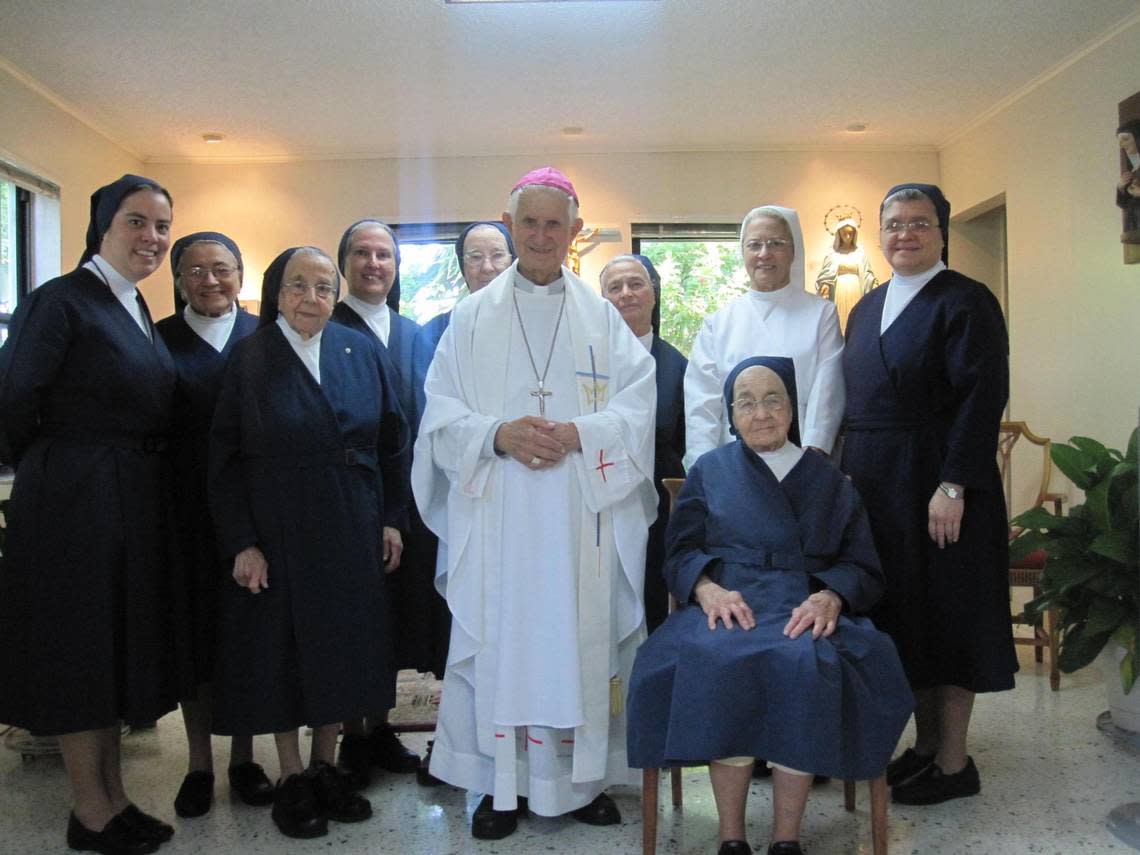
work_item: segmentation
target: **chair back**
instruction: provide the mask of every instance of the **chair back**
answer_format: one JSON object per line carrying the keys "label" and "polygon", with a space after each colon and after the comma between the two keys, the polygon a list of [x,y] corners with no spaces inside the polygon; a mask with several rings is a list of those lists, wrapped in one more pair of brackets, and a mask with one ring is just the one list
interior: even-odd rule
{"label": "chair back", "polygon": [[[1065,499],[1062,494],[1051,493],[1049,489],[1052,472],[1051,439],[1039,436],[1032,432],[1024,421],[1004,421],[1000,425],[997,456],[1008,513],[1011,518],[1024,511],[1041,506],[1048,502],[1053,502],[1055,513],[1061,514],[1060,504]],[[1031,482],[1024,489],[1015,491],[1013,474],[1015,450],[1022,440],[1024,453],[1016,454],[1020,466],[1039,466],[1040,478],[1034,486]],[[1039,449],[1038,455],[1031,453]]]}
{"label": "chair back", "polygon": [[683,485],[685,480],[684,478],[663,478],[661,481],[662,485],[669,495],[670,499],[670,513],[673,510],[679,491]]}

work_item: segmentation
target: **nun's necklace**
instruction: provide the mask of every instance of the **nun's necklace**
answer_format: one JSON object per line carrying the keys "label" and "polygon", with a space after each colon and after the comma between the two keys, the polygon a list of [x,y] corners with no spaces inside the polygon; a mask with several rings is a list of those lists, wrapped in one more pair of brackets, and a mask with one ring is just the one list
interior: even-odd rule
{"label": "nun's necklace", "polygon": [[552,396],[553,392],[545,389],[544,384],[550,365],[566,301],[566,291],[563,290],[558,316],[549,351],[543,371],[540,376],[531,349],[519,307],[516,293],[512,287],[512,297],[527,353],[537,382],[537,389],[528,394],[532,397],[536,397],[538,401],[540,416],[545,417],[545,398]]}

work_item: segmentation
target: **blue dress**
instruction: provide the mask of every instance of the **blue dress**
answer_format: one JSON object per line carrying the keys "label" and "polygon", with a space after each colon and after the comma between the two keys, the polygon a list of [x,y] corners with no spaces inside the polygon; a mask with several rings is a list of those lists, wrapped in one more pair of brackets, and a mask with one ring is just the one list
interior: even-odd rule
{"label": "blue dress", "polygon": [[216,615],[220,584],[230,581],[231,567],[224,566],[219,555],[213,524],[208,511],[207,480],[209,433],[226,363],[236,343],[257,330],[258,318],[238,308],[231,334],[222,351],[218,352],[188,325],[181,311],[155,324],[175,362],[178,378],[175,393],[172,444],[175,477],[174,486],[178,525],[178,544],[182,559],[179,568],[182,575],[173,588],[176,639],[180,652],[180,691],[182,698],[193,698],[199,685],[211,682],[217,640]]}
{"label": "blue dress", "polygon": [[[170,459],[167,451],[176,375],[174,364],[160,336],[147,336],[103,281],[82,267],[41,286],[20,302],[12,320],[11,336],[0,351],[0,460],[16,464],[16,476],[8,512],[8,547],[0,571],[0,721],[47,735],[153,721],[175,707],[176,699],[170,576],[174,560]],[[151,322],[140,296],[143,318]]]}
{"label": "blue dress", "polygon": [[[400,568],[388,577],[395,631],[394,639],[397,668],[432,672],[441,678],[445,667],[450,631],[450,614],[445,601],[437,592],[434,581],[438,543],[437,538],[424,524],[413,501],[411,501],[407,523],[399,526],[403,534],[404,548]],[[414,356],[421,327],[410,319],[391,311],[388,345],[384,345],[361,316],[343,301],[334,308],[333,320],[362,332],[391,360],[400,385],[399,397],[401,408],[412,431],[412,444],[415,442],[421,411],[418,404]]]}
{"label": "blue dress", "polygon": [[428,370],[439,342],[450,323],[451,310],[436,316],[421,326],[414,340],[412,357],[414,378],[413,382],[417,412],[417,422],[415,427],[418,432],[418,422],[422,415],[426,402],[424,387]]}
{"label": "blue dress", "polygon": [[[1012,689],[1017,665],[1010,620],[1008,577],[1008,524],[996,454],[998,433],[1008,393],[1008,342],[1000,305],[985,286],[947,269],[926,284],[882,335],[879,331],[888,285],[872,291],[857,303],[849,317],[843,358],[847,401],[843,465],[864,500],[886,578],[886,593],[871,615],[877,624],[894,639],[913,689],[952,684],[976,692]],[[941,480],[966,486],[965,510],[958,542],[940,550],[928,535],[928,503]]]}
{"label": "blue dress", "polygon": [[663,573],[665,557],[665,533],[669,518],[669,497],[661,483],[662,478],[683,478],[685,473],[682,462],[685,451],[685,425],[683,381],[688,361],[678,350],[655,334],[650,351],[656,363],[657,404],[655,442],[654,483],[658,495],[657,516],[650,528],[647,544],[644,596],[648,632],[653,632],[667,617],[668,592]]}
{"label": "blue dress", "polygon": [[324,725],[389,709],[394,701],[390,624],[381,548],[382,526],[404,513],[408,500],[406,427],[393,393],[394,385],[372,344],[357,332],[329,322],[321,340],[319,386],[274,323],[264,327],[237,344],[227,367],[211,430],[209,498],[217,536],[227,567],[239,551],[256,544],[268,561],[268,588],[255,595],[232,581],[223,585],[219,619],[220,645],[214,673],[214,731],[221,734],[282,732],[303,724]]}
{"label": "blue dress", "polygon": [[[874,778],[882,774],[913,708],[913,698],[892,642],[862,615],[882,593],[882,577],[862,505],[851,483],[827,460],[806,452],[781,483],[756,454],[739,440],[703,455],[690,471],[669,525],[666,579],[681,605],[638,651],[629,691],[628,751],[630,766],[643,768],[695,764],[732,756],[762,757],[793,769],[848,779]],[[709,631],[703,609],[689,598],[702,572],[727,589],[739,591],[755,613],[756,628]],[[826,586],[846,601],[837,630],[830,637],[813,640],[809,631],[792,641],[781,632],[794,608]]]}

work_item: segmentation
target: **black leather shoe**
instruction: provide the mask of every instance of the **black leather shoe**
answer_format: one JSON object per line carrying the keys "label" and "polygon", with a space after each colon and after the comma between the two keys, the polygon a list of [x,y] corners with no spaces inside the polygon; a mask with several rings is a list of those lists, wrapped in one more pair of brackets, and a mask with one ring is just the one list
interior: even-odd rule
{"label": "black leather shoe", "polygon": [[308,773],[312,780],[317,802],[326,818],[343,823],[361,822],[372,816],[372,809],[369,801],[353,791],[347,779],[334,767],[326,763],[320,763]]}
{"label": "black leather shoe", "polygon": [[797,841],[779,841],[771,844],[768,849],[768,855],[803,855],[803,851]]}
{"label": "black leather shoe", "polygon": [[251,806],[266,806],[272,804],[274,800],[274,788],[260,765],[251,761],[228,767],[228,773],[231,795],[235,795],[244,803]]}
{"label": "black leather shoe", "polygon": [[178,817],[189,818],[200,817],[210,810],[213,799],[214,774],[203,771],[192,771],[185,776],[174,801],[174,807]]}
{"label": "black leather shoe", "polygon": [[419,767],[416,770],[417,781],[421,786],[432,787],[443,785],[445,782],[430,773],[430,760],[434,743],[434,739],[427,742],[427,749]]}
{"label": "black leather shoe", "polygon": [[731,840],[721,842],[717,855],[752,855],[753,850],[746,841],[738,840]]}
{"label": "black leather shoe", "polygon": [[892,800],[897,803],[908,805],[932,805],[958,798],[973,796],[980,792],[980,777],[972,758],[968,757],[965,767],[959,772],[952,774],[945,774],[937,764],[932,762],[923,772],[904,783],[892,788]]}
{"label": "black leather shoe", "polygon": [[420,766],[420,757],[401,743],[393,729],[387,723],[376,726],[368,737],[369,750],[371,763],[393,773],[415,773]]}
{"label": "black leather shoe", "polygon": [[752,774],[752,779],[763,779],[771,777],[772,771],[767,765],[767,761],[763,759],[758,758],[755,759]]}
{"label": "black leather shoe", "polygon": [[346,777],[351,787],[357,790],[366,788],[371,782],[371,750],[368,736],[361,734],[344,734],[341,741],[338,757],[338,767]]}
{"label": "black leather shoe", "polygon": [[892,787],[902,784],[919,774],[929,767],[934,761],[934,755],[927,756],[919,754],[912,748],[908,748],[897,758],[888,763],[886,770],[887,784]]}
{"label": "black leather shoe", "polygon": [[603,792],[588,804],[571,812],[572,816],[579,821],[588,824],[598,826],[616,825],[621,823],[620,813],[612,798]]}
{"label": "black leather shoe", "polygon": [[169,824],[151,815],[144,812],[132,803],[122,810],[119,815],[135,832],[139,836],[152,838],[161,844],[170,840],[175,834],[174,828]]}
{"label": "black leather shoe", "polygon": [[493,809],[493,795],[487,794],[481,800],[472,817],[471,832],[475,839],[493,840],[504,839],[517,829],[518,819],[528,814],[528,800],[519,796],[517,809],[501,811]]}
{"label": "black leather shoe", "polygon": [[69,817],[66,839],[69,847],[74,850],[99,852],[105,855],[144,855],[155,852],[161,843],[152,837],[144,837],[123,818],[121,813],[112,818],[101,831],[93,831],[83,826],[73,812]]}
{"label": "black leather shoe", "polygon": [[279,830],[287,837],[306,839],[327,835],[327,821],[316,799],[312,780],[304,774],[294,774],[279,782],[275,790],[272,817]]}

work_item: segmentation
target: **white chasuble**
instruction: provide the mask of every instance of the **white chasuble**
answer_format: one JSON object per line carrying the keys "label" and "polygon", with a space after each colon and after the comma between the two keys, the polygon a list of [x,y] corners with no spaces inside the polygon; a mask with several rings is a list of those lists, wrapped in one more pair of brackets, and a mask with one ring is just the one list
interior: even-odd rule
{"label": "white chasuble", "polygon": [[798,410],[802,446],[813,446],[830,453],[843,416],[845,403],[845,389],[842,371],[843,341],[834,304],[791,284],[771,293],[750,290],[705,319],[692,348],[684,380],[686,446],[684,465],[688,470],[702,454],[732,440],[723,386],[728,374],[743,359],[755,356],[781,356],[793,359],[797,386]]}
{"label": "white chasuble", "polygon": [[[608,302],[564,268],[561,285],[532,286],[511,267],[485,288],[459,304],[437,350],[425,383],[426,405],[414,456],[413,489],[422,517],[442,541],[436,583],[453,613],[452,634],[431,769],[441,779],[471,790],[494,793],[496,809],[513,809],[516,795],[526,795],[534,812],[555,816],[589,803],[606,785],[634,781],[625,759],[624,695],[635,648],[645,634],[641,601],[647,529],[657,510],[652,481],[655,396],[655,363]],[[544,375],[546,418],[575,422],[583,447],[556,466],[535,471],[510,458],[490,453],[492,432],[504,421],[539,414],[537,378]],[[557,320],[565,288],[565,309]]]}

